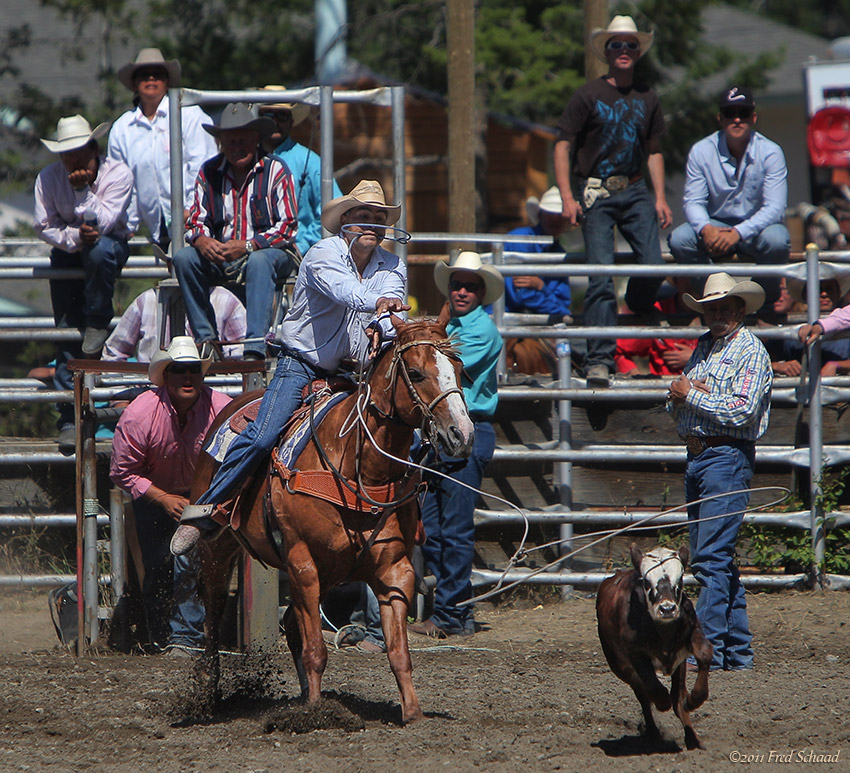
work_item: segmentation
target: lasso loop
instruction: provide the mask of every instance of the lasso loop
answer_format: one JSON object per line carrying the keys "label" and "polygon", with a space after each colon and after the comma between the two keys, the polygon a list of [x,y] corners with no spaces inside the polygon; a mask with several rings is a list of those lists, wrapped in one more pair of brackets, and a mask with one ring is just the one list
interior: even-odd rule
{"label": "lasso loop", "polygon": [[406,244],[410,241],[412,237],[410,233],[400,228],[372,223],[349,223],[340,227],[341,232],[354,239],[360,238],[363,234],[352,230],[355,226],[361,228],[366,228],[385,231],[383,239],[395,242],[401,244]]}

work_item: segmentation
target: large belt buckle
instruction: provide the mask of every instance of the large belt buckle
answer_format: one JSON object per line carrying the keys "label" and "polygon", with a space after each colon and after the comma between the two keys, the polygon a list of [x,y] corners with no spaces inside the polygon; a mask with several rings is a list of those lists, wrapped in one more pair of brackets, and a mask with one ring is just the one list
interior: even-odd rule
{"label": "large belt buckle", "polygon": [[685,439],[686,446],[689,453],[693,456],[699,456],[707,447],[703,438],[696,436],[687,436]]}
{"label": "large belt buckle", "polygon": [[615,175],[617,176],[612,176],[606,179],[604,183],[605,188],[610,192],[619,192],[626,189],[629,183],[628,177],[624,175]]}

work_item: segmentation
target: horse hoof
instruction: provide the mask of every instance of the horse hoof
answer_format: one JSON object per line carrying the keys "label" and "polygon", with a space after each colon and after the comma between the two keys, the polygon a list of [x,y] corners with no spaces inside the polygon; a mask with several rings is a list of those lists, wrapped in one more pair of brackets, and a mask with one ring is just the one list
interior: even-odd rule
{"label": "horse hoof", "polygon": [[424,714],[421,709],[417,709],[416,711],[402,718],[403,725],[406,726],[425,720],[426,718]]}

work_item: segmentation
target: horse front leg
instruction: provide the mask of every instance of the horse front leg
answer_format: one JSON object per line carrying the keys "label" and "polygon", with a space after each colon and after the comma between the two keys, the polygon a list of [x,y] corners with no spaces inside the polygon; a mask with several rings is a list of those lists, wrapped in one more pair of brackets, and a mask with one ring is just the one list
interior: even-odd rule
{"label": "horse front leg", "polygon": [[291,605],[290,609],[298,626],[297,637],[295,632],[290,633],[291,624],[286,626],[288,644],[293,657],[301,686],[302,695],[310,704],[318,701],[321,696],[321,681],[327,662],[328,653],[322,634],[319,606],[320,600],[320,582],[316,566],[305,550],[291,550],[287,560],[287,567],[290,580]]}
{"label": "horse front leg", "polygon": [[405,557],[376,578],[373,588],[379,601],[382,627],[387,648],[387,653],[391,669],[399,689],[403,723],[407,724],[424,719],[412,679],[412,665],[408,643],[406,623],[411,600],[413,596],[415,580],[414,571],[410,561]]}
{"label": "horse front leg", "polygon": [[230,579],[236,560],[242,550],[231,534],[225,533],[215,540],[199,544],[200,569],[199,582],[205,610],[204,632],[206,641],[205,649],[194,666],[200,700],[208,711],[212,711],[218,700],[220,669],[219,651],[220,627],[227,599]]}

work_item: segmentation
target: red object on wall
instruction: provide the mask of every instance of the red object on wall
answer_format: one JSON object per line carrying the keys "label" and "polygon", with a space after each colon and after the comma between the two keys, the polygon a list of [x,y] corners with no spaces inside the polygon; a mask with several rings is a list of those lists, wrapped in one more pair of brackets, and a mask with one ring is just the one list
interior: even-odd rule
{"label": "red object on wall", "polygon": [[828,106],[816,112],[809,122],[807,135],[809,152],[812,165],[816,167],[839,167],[850,168],[850,109],[840,106]]}

